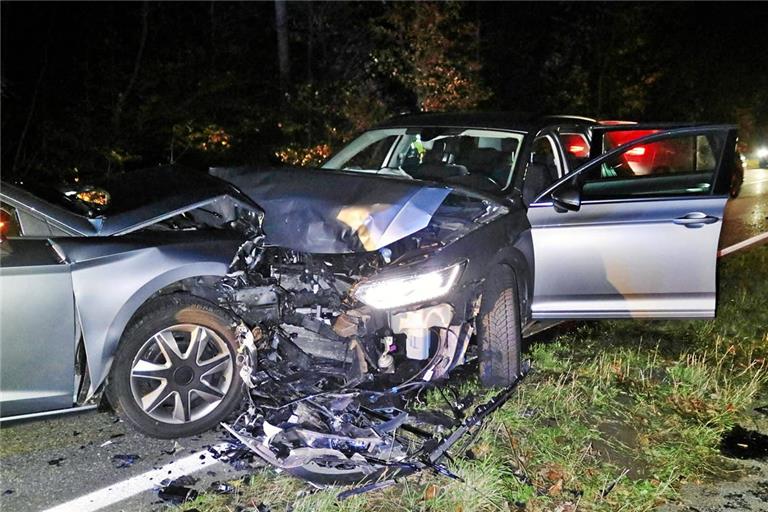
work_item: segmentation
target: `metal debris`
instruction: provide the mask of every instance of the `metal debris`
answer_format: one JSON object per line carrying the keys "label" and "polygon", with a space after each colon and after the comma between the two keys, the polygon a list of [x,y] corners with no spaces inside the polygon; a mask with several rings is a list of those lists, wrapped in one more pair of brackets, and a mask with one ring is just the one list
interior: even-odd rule
{"label": "metal debris", "polygon": [[[259,460],[319,487],[330,485],[363,485],[352,494],[378,489],[390,481],[425,470],[460,480],[443,462],[461,439],[463,453],[484,420],[507,401],[530,368],[526,365],[517,380],[489,401],[476,407],[470,415],[465,414],[474,397],[461,397],[445,383],[449,372],[459,375],[473,357],[469,345],[474,332],[474,322],[455,320],[455,307],[446,303],[390,314],[364,304],[354,296],[355,286],[381,269],[389,256],[373,251],[348,254],[309,254],[267,245],[260,235],[242,244],[230,266],[230,273],[217,283],[213,299],[232,313],[238,345],[238,372],[247,390],[243,412],[230,424],[221,424],[235,441],[226,454],[211,450],[211,456],[247,469]],[[448,414],[416,407],[427,389],[437,389],[448,406]],[[479,298],[475,289],[461,317],[475,318],[479,310]]]}
{"label": "metal debris", "polygon": [[[399,386],[379,389],[373,383],[333,386],[334,380],[319,368],[309,374],[300,370],[282,373],[278,367],[269,368],[270,356],[260,353],[259,363],[266,365],[262,372],[249,372],[253,377],[248,409],[231,424],[221,424],[242,446],[274,467],[319,487],[330,485],[362,485],[340,493],[339,499],[384,488],[393,484],[396,479],[426,470],[454,479],[461,479],[441,462],[458,442],[479,429],[485,419],[502,406],[513,394],[517,385],[530,370],[527,364],[518,379],[487,402],[477,406],[471,414],[458,421],[442,413],[410,410],[418,391],[437,384],[420,381],[405,382]],[[456,405],[449,402],[457,415],[465,414]],[[284,400],[278,403],[273,397],[280,397]]]}

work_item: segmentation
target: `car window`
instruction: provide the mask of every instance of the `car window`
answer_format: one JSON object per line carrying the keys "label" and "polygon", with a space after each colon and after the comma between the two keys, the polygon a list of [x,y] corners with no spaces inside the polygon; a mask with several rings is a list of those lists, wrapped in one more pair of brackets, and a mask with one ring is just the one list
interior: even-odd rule
{"label": "car window", "polygon": [[560,175],[560,171],[553,143],[549,136],[542,136],[535,139],[532,146],[531,158],[527,166],[523,181],[523,186],[522,193],[524,202],[528,204],[543,191],[556,181]]}
{"label": "car window", "polygon": [[16,209],[9,205],[4,204],[0,204],[0,222],[2,222],[2,228],[5,237],[17,237],[21,236],[21,228],[17,216]]}
{"label": "car window", "polygon": [[683,135],[639,145],[627,145],[627,149],[605,162],[582,173],[582,198],[587,199],[591,198],[602,199],[674,195],[705,195],[710,193],[713,183],[717,163],[724,146],[724,134],[712,134],[703,135]]}
{"label": "car window", "polygon": [[573,170],[579,167],[589,159],[590,151],[590,143],[586,135],[582,133],[568,133],[564,132],[559,134],[560,142],[563,147],[568,164],[568,169]]}
{"label": "car window", "polygon": [[365,147],[359,152],[353,155],[348,161],[343,164],[343,168],[350,170],[380,169],[384,166],[386,158],[392,146],[397,139],[397,135],[390,135]]}
{"label": "car window", "polygon": [[501,191],[509,186],[522,134],[490,130],[424,127],[420,128],[374,130],[367,132],[344,148],[327,162],[322,168],[397,175],[461,185],[493,192]]}

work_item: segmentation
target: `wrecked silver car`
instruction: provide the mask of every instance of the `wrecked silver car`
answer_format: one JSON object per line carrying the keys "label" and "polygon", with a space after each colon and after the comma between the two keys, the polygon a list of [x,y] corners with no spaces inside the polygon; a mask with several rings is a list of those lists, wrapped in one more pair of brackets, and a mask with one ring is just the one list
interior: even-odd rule
{"label": "wrecked silver car", "polygon": [[[249,407],[227,429],[242,445],[274,466],[318,484],[369,481],[365,491],[425,468],[454,477],[439,461],[460,438],[505,400],[528,369],[520,361],[521,338],[564,319],[641,317],[664,318],[708,317],[714,315],[716,251],[731,169],[726,165],[735,145],[735,129],[725,126],[651,127],[640,125],[606,127],[582,118],[547,118],[543,125],[514,125],[496,116],[426,115],[395,119],[353,141],[319,169],[216,169],[214,173],[232,182],[264,209],[265,241],[230,285],[262,298],[278,286],[279,324],[270,330],[259,317],[245,323],[260,322],[256,332],[241,330],[243,380],[248,388]],[[413,395],[445,377],[468,359],[478,358],[481,383],[505,390],[460,422],[437,425],[420,420],[411,406]],[[592,157],[573,170],[559,131],[583,133]],[[617,147],[604,143],[605,135],[625,130],[643,134]],[[634,174],[638,159],[647,153],[657,160],[642,162],[649,173]]]}
{"label": "wrecked silver car", "polygon": [[[111,234],[129,234],[121,238],[29,240],[9,237],[3,248],[3,404],[41,396],[28,390],[53,389],[50,378],[6,379],[6,349],[33,335],[60,349],[62,331],[72,340],[57,360],[59,404],[84,403],[103,388],[124,417],[142,431],[165,438],[186,435],[213,426],[237,406],[241,381],[247,390],[243,412],[227,428],[241,442],[273,465],[299,473],[314,467],[313,478],[346,481],[375,478],[393,463],[398,471],[435,465],[448,447],[432,439],[414,460],[414,445],[399,435],[404,431],[419,436],[403,401],[409,393],[446,378],[467,360],[477,357],[482,384],[511,389],[525,371],[519,351],[523,337],[564,319],[640,317],[683,318],[713,316],[715,307],[715,254],[728,187],[736,131],[730,126],[643,127],[651,134],[614,147],[602,143],[606,133],[629,129],[625,126],[600,126],[581,118],[552,118],[530,123],[513,122],[502,116],[427,115],[397,118],[361,136],[319,169],[217,169],[212,172],[238,187],[142,221]],[[573,170],[558,133],[584,132],[591,158]],[[28,294],[38,270],[59,276],[59,294]],[[636,159],[672,148],[681,155],[634,175]],[[50,346],[33,355],[18,348],[14,368],[35,368]],[[62,317],[29,330],[44,298],[46,310],[59,312]],[[109,209],[89,214],[88,224],[109,226]],[[503,396],[467,418],[480,417],[503,402]],[[40,261],[20,258],[26,246],[33,246]],[[12,331],[6,331],[6,310],[13,313]]]}

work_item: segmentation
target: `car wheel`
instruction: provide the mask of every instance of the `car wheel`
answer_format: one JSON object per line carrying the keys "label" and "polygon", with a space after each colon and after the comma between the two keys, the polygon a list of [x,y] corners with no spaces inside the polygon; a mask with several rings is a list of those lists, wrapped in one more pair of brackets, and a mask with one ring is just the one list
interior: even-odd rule
{"label": "car wheel", "polygon": [[175,294],[157,298],[143,310],[147,311],[128,326],[120,344],[113,363],[108,386],[110,400],[121,417],[140,431],[153,437],[172,438],[193,435],[212,428],[228,415],[239,402],[242,388],[236,365],[236,341],[230,318],[223,310],[203,300],[184,294]]}
{"label": "car wheel", "polygon": [[511,385],[521,373],[521,345],[522,335],[518,294],[515,276],[508,267],[499,267],[499,271],[495,272],[488,276],[483,293],[478,324],[478,338],[480,349],[479,365],[481,383],[487,387],[505,387]]}

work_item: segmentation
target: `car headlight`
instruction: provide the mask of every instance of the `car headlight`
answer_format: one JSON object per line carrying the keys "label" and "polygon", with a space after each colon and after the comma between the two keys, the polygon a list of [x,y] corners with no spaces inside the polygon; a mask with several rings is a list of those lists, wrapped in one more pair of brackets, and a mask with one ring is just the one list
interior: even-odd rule
{"label": "car headlight", "polygon": [[464,266],[463,262],[445,268],[420,274],[366,281],[360,283],[354,292],[354,296],[366,305],[379,309],[388,309],[395,308],[431,300],[444,295],[454,286]]}
{"label": "car headlight", "polygon": [[759,158],[763,158],[768,157],[768,148],[766,147],[760,147],[762,148],[758,148],[756,152],[756,156]]}

